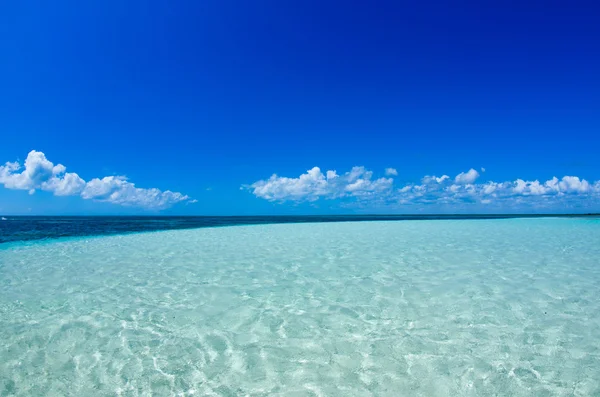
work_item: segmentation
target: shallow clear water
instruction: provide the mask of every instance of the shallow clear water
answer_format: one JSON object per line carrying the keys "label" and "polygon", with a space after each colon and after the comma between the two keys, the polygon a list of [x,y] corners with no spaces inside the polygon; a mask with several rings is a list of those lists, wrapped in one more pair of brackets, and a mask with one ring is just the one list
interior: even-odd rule
{"label": "shallow clear water", "polygon": [[103,395],[326,396],[509,396],[600,396],[600,221],[580,219],[511,219],[260,225],[171,231],[0,246],[0,395],[26,396]]}

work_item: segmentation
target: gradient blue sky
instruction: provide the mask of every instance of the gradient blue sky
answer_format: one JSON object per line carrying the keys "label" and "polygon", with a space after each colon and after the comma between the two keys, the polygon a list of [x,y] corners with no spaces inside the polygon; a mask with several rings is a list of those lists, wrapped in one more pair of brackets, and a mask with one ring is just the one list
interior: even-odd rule
{"label": "gradient blue sky", "polygon": [[[474,2],[190,1],[168,2],[108,0],[99,2],[61,1],[50,2],[16,1],[0,4],[0,164],[17,161],[22,165],[30,150],[42,151],[53,164],[61,163],[85,181],[112,175],[125,176],[137,187],[176,191],[193,198],[161,207],[163,214],[255,214],[385,212],[542,212],[599,211],[600,162],[600,6],[597,2]],[[113,204],[104,196],[54,196],[51,191],[10,188],[0,182],[0,214],[92,214],[155,213],[157,208]],[[501,198],[461,197],[456,201],[438,192],[426,200],[398,196],[396,188],[421,185],[424,175],[449,176],[448,181],[474,167],[480,175],[476,183],[508,183]],[[347,188],[356,178],[334,186],[309,184],[294,192],[284,185],[295,181],[275,180],[277,193],[268,186],[262,194],[247,186],[273,175],[295,178],[316,166],[342,175],[361,165],[374,173],[357,177],[372,183],[383,177],[387,166],[398,170],[391,183],[353,196]],[[571,185],[542,194],[545,205],[523,204],[532,194],[514,195],[517,179],[545,182],[553,177],[573,176],[589,181],[589,189]],[[563,200],[563,196],[579,195],[575,203]]]}

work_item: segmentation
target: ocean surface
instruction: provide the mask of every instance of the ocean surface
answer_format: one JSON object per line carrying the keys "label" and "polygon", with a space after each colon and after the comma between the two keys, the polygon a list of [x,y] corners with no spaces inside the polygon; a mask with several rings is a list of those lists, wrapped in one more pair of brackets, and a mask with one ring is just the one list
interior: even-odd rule
{"label": "ocean surface", "polygon": [[321,222],[313,217],[306,223],[287,223],[283,220],[204,221],[178,218],[141,218],[135,227],[131,218],[8,218],[0,225],[0,396],[600,396],[600,219],[592,218],[431,219],[391,221],[372,218],[339,219],[347,222]]}
{"label": "ocean surface", "polygon": [[[146,216],[75,216],[71,217],[59,216],[0,216],[0,243],[69,237],[119,234],[149,231],[197,228],[257,224],[341,222],[398,220],[475,219],[504,219],[518,217],[513,215],[323,215],[316,216],[160,216],[156,217]],[[520,215],[519,217],[540,217],[540,215]]]}

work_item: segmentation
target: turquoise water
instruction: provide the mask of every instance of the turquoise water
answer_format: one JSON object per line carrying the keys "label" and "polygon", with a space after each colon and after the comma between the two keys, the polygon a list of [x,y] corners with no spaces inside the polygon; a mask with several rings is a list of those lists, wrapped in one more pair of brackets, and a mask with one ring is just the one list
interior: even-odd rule
{"label": "turquoise water", "polygon": [[541,219],[410,221],[259,225],[155,232],[0,246],[0,395],[46,396],[279,396],[581,396],[600,395],[600,223],[596,219]]}

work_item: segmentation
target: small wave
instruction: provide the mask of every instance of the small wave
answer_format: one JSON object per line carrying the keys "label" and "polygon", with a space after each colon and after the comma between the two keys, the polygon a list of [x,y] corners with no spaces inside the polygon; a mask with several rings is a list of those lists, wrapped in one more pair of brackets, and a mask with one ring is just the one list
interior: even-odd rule
{"label": "small wave", "polygon": [[3,217],[0,217],[2,218],[0,219],[4,221],[8,219],[4,217]]}

